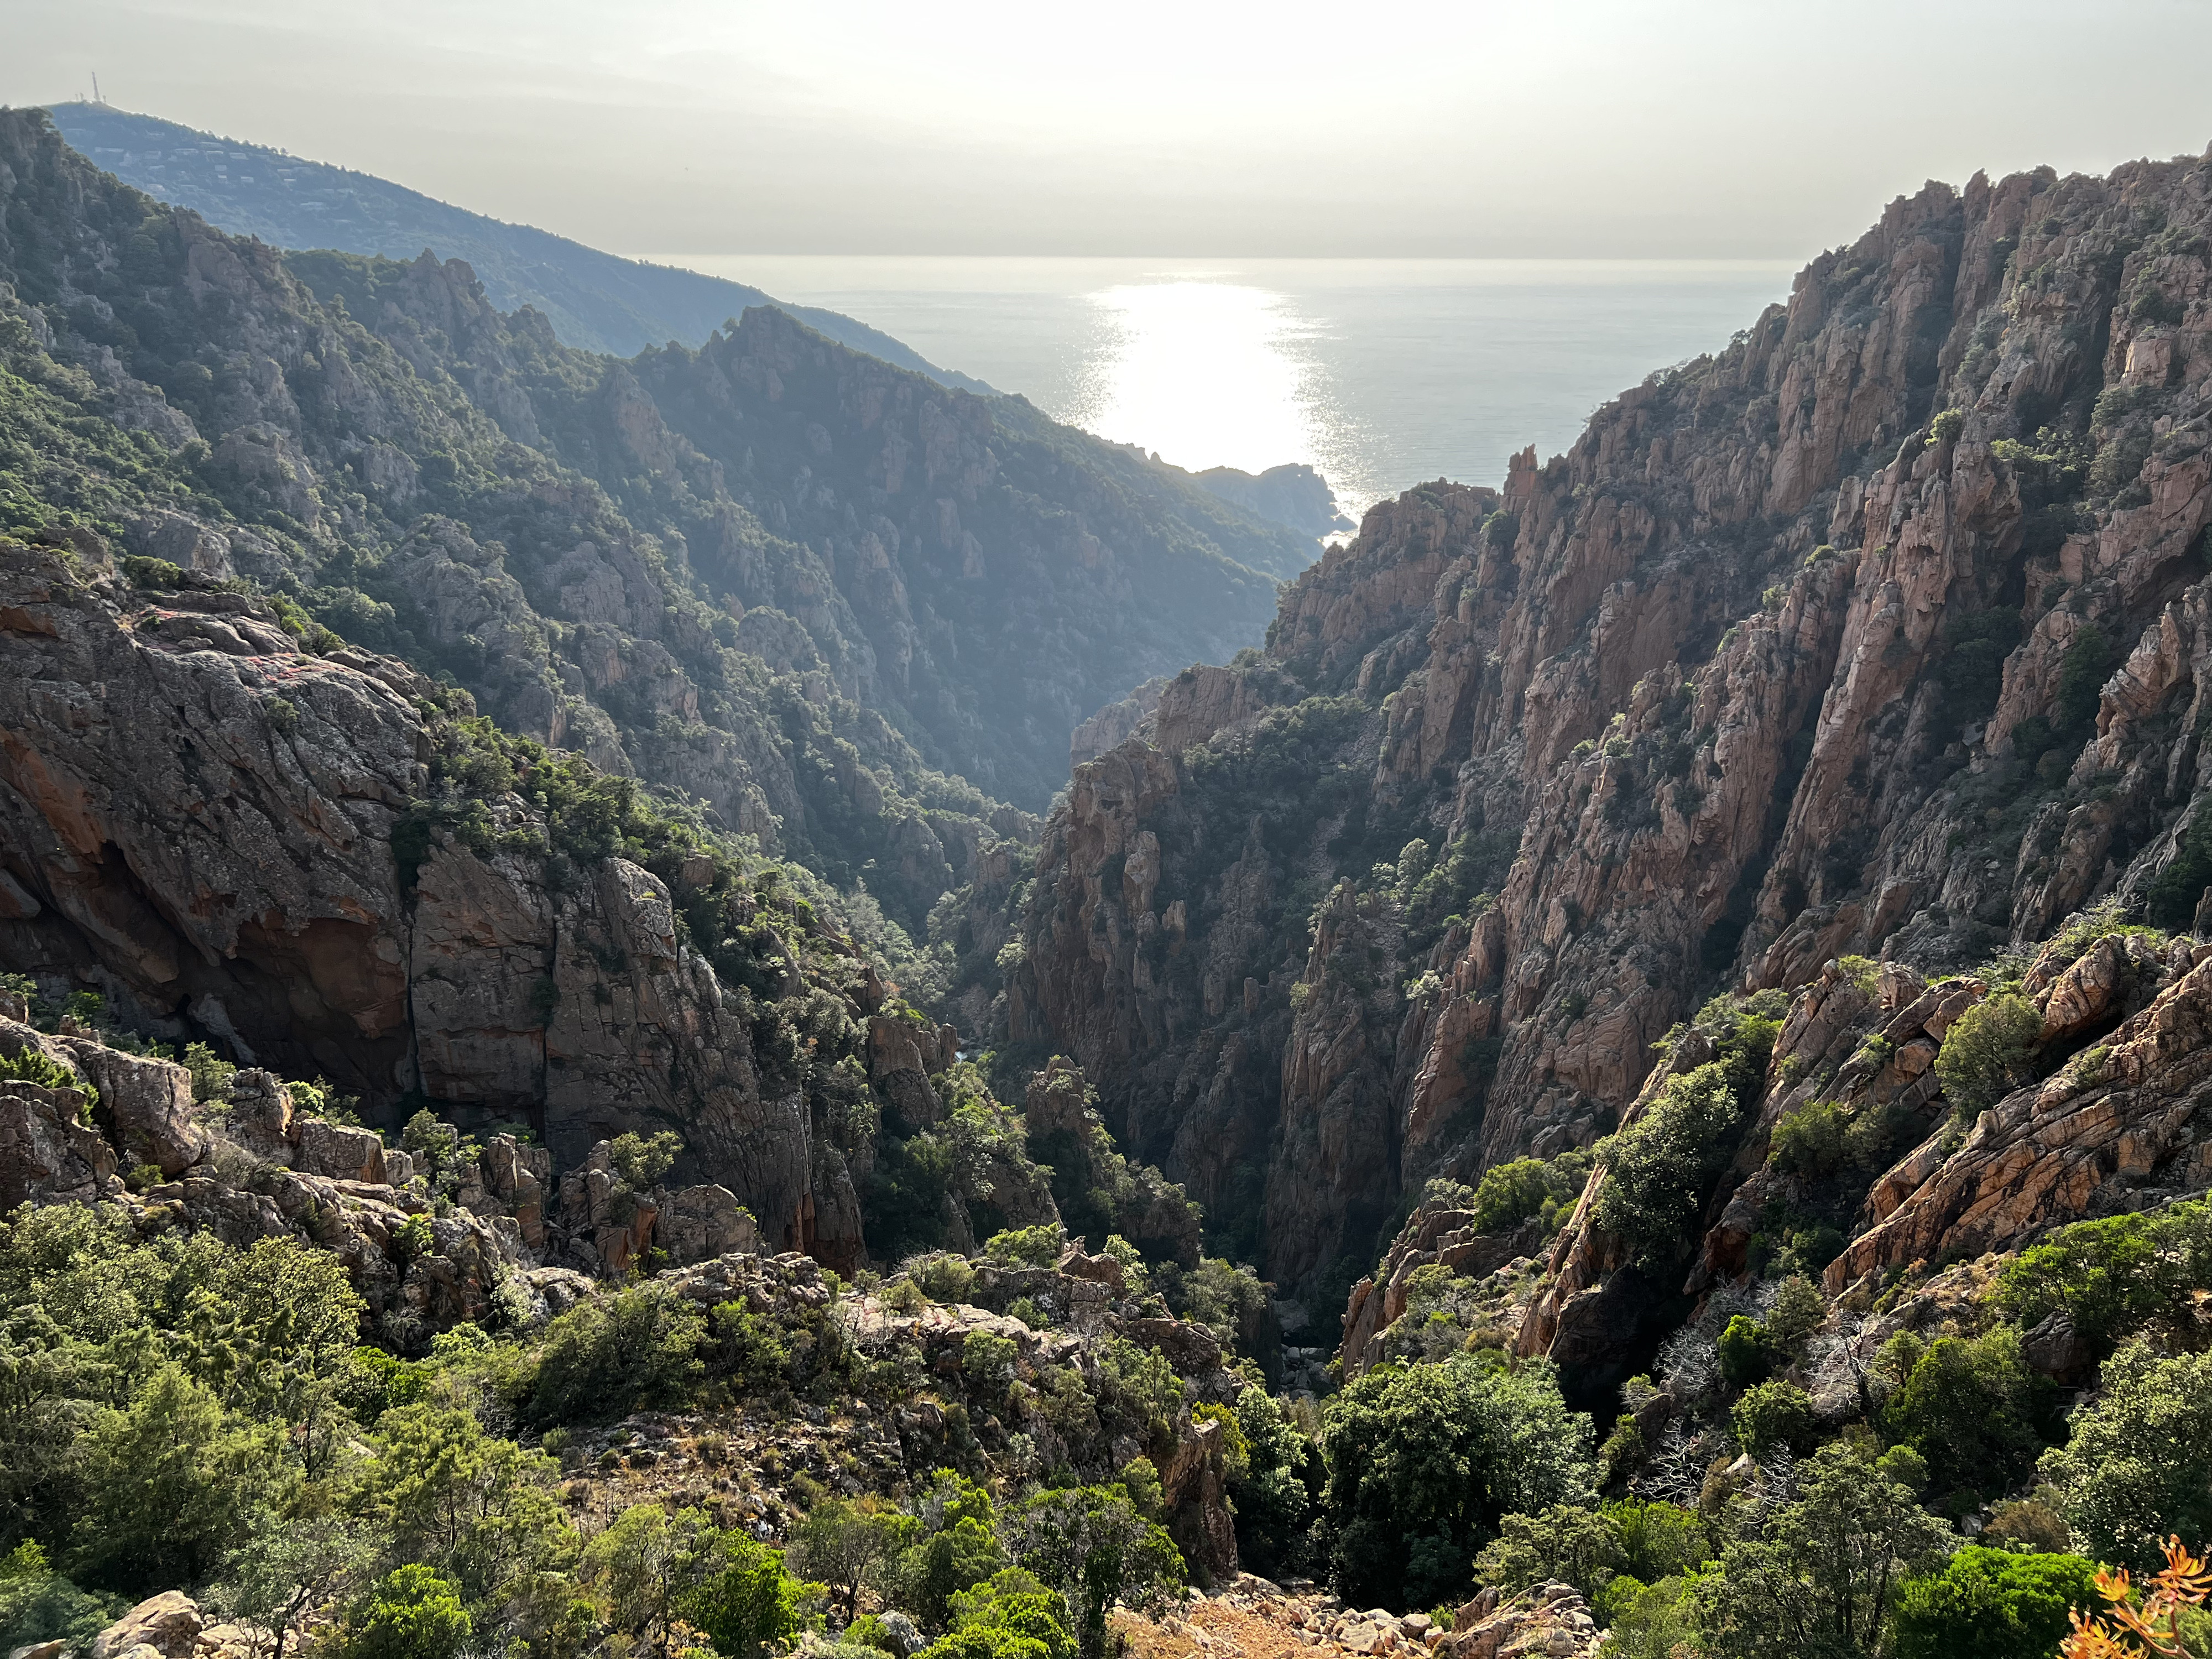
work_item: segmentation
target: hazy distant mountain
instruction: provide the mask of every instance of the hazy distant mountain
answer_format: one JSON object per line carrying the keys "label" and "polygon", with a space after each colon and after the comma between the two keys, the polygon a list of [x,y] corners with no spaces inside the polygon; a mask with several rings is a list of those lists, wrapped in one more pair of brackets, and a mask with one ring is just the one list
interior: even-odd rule
{"label": "hazy distant mountain", "polygon": [[564,343],[625,356],[674,340],[694,347],[749,307],[774,303],[832,340],[965,391],[992,392],[981,380],[935,366],[888,335],[837,313],[777,301],[759,289],[702,274],[616,257],[544,231],[466,211],[380,179],[94,102],[52,105],[49,112],[70,144],[122,179],[171,204],[191,209],[225,231],[290,248],[321,248],[410,260],[427,248],[471,264],[493,304],[507,312],[529,305],[549,317]]}

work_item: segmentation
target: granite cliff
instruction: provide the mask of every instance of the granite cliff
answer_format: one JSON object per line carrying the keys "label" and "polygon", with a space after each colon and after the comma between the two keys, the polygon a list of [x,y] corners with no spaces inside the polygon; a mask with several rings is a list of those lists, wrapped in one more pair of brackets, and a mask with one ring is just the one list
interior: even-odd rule
{"label": "granite cliff", "polygon": [[2212,488],[2212,163],[2187,158],[2089,178],[2042,172],[1921,190],[1800,274],[1791,295],[1717,353],[1657,374],[1601,410],[1566,455],[1518,458],[1499,492],[1438,483],[1373,508],[1358,536],[1287,587],[1266,649],[1169,682],[1130,739],[1083,763],[1047,823],[1002,1007],[1010,1036],[1066,1049],[1098,1083],[1109,1121],[1207,1203],[1211,1225],[1252,1242],[1270,1273],[1333,1309],[1424,1181],[1586,1146],[1613,1128],[1644,1084],[1653,1045],[1720,988],[1804,988],[1841,956],[1881,957],[1934,973],[2042,939],[2071,912],[2108,896],[2166,928],[2191,927],[2212,877],[2198,733]]}
{"label": "granite cliff", "polygon": [[696,349],[673,346],[624,362],[568,348],[538,312],[498,313],[465,264],[294,253],[223,234],[90,167],[35,111],[0,116],[0,319],[9,363],[9,522],[35,536],[87,532],[118,552],[279,596],[340,639],[463,684],[504,727],[701,801],[707,822],[799,860],[848,896],[861,887],[910,935],[986,844],[1027,831],[1019,805],[1043,805],[1074,723],[1135,682],[1258,634],[1278,575],[1309,557],[1311,542],[1224,503],[1186,475],[1051,423],[1018,400],[972,397],[830,342],[777,311],[757,307]]}

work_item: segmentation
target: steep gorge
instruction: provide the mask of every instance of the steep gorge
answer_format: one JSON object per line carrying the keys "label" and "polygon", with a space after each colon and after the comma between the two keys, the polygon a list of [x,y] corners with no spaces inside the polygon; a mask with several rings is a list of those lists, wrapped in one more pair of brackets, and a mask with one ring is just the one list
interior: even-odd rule
{"label": "steep gorge", "polygon": [[1501,492],[1437,483],[1373,509],[1358,535],[1287,588],[1266,650],[1170,682],[1136,738],[1077,767],[1020,901],[1002,1013],[1009,1038],[1069,1051],[1100,1085],[1109,1122],[1207,1203],[1211,1227],[1256,1247],[1271,1276],[1331,1308],[1422,1178],[1586,1145],[1611,1129],[1646,1077],[1653,1044],[1717,988],[1804,986],[1839,955],[1887,956],[1936,970],[2039,939],[2088,900],[2114,894],[2169,927],[2190,924],[2212,874],[2198,809],[2212,399],[2212,167],[2203,159],[2127,166],[2105,179],[2037,173],[1923,189],[1800,275],[1791,295],[1717,354],[1657,374],[1601,410],[1565,456],[1517,459]]}
{"label": "steep gorge", "polygon": [[1018,400],[973,397],[833,343],[773,309],[754,309],[696,351],[673,346],[626,362],[564,347],[537,312],[497,313],[466,264],[288,252],[222,232],[116,182],[66,148],[39,111],[0,112],[0,349],[6,353],[4,524],[34,539],[87,532],[103,548],[281,596],[347,642],[465,685],[503,726],[696,801],[708,823],[800,860],[848,896],[861,889],[910,935],[988,842],[1024,834],[1061,768],[1068,728],[1133,683],[1258,635],[1273,583],[1310,557],[1311,541],[1229,505],[1189,476],[1052,423]]}

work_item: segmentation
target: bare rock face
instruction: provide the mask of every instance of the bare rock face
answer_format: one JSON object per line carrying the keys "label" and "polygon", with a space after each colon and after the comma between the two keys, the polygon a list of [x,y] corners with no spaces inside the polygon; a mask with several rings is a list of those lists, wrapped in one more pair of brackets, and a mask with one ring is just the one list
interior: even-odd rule
{"label": "bare rock face", "polygon": [[[1224,1449],[1225,1426],[1219,1419],[1197,1423],[1188,1435],[1180,1436],[1159,1474],[1169,1530],[1192,1570],[1194,1581],[1206,1588],[1236,1579],[1240,1567],[1233,1520],[1228,1500]],[[1209,1370],[1218,1370],[1221,1358],[1216,1348]]]}
{"label": "bare rock face", "polygon": [[[860,1246],[850,1182],[817,1158],[804,1100],[763,1097],[747,1030],[727,1012],[713,969],[679,942],[671,894],[660,878],[617,857],[550,889],[538,862],[435,836],[405,885],[391,839],[403,809],[423,788],[424,717],[404,688],[430,689],[404,666],[356,653],[302,653],[258,603],[229,592],[184,592],[149,605],[115,583],[87,585],[53,556],[16,552],[0,568],[0,862],[14,896],[0,906],[0,959],[56,977],[98,982],[131,1023],[173,1034],[181,1018],[226,1036],[234,1054],[302,1077],[323,1073],[380,1106],[416,1087],[434,1101],[531,1121],[562,1164],[626,1128],[681,1125],[690,1171],[727,1188],[779,1244],[829,1249],[851,1266]],[[123,1155],[174,1176],[205,1154],[181,1072],[77,1040],[71,1048],[114,1115]],[[322,1122],[296,1129],[271,1078],[260,1091],[246,1078],[240,1136],[303,1172],[378,1185],[386,1178],[376,1137]],[[70,1134],[40,1129],[56,1154]]]}
{"label": "bare rock face", "polygon": [[[2212,774],[2197,735],[2212,672],[2212,586],[2201,560],[2212,508],[2212,453],[2196,434],[2212,396],[2211,162],[2180,161],[2063,179],[2046,172],[1923,190],[1800,275],[1790,296],[1713,356],[1654,376],[1600,411],[1566,455],[1516,458],[1502,493],[1429,484],[1382,507],[1284,592],[1264,661],[1185,678],[1191,739],[1129,742],[1085,764],[1046,829],[1006,1006],[1015,1035],[1063,1046],[1097,1080],[1109,1122],[1216,1206],[1237,1169],[1265,1170],[1270,1273],[1297,1286],[1359,1227],[1352,1192],[1326,1193],[1310,1091],[1317,1084],[1378,1200],[1440,1168],[1461,1173],[1593,1139],[1617,1123],[1646,1079],[1651,1044],[1718,988],[1807,986],[1844,956],[1887,957],[1935,972],[2041,939],[2089,901],[2113,893],[2186,926],[2212,878],[2197,801]],[[1380,909],[1419,918],[1424,868],[1452,875],[1416,945],[1395,948],[1385,925],[1367,977],[1421,992],[1353,1026],[1305,968],[1321,927],[1315,884],[1346,879]],[[2148,967],[2124,939],[2067,969],[2048,1040],[2086,1044],[2139,1011]],[[1921,1089],[1943,1015],[1930,1008],[1868,1098]],[[2130,228],[2154,218],[2182,228],[2148,241]]]}
{"label": "bare rock face", "polygon": [[727,1189],[715,1185],[685,1188],[672,1194],[657,1225],[671,1260],[680,1267],[737,1252],[750,1255],[760,1253],[760,1237],[752,1218]]}
{"label": "bare rock face", "polygon": [[1425,1200],[1418,1206],[1387,1249],[1375,1273],[1355,1283],[1346,1301],[1340,1347],[1343,1380],[1349,1382],[1383,1359],[1382,1334],[1407,1311],[1409,1279],[1422,1267],[1438,1266],[1454,1276],[1480,1279],[1538,1249],[1542,1242],[1540,1224],[1533,1218],[1511,1228],[1486,1234],[1475,1231],[1476,1215],[1443,1201]]}
{"label": "bare rock face", "polygon": [[[1981,1115],[1959,1149],[1946,1155],[1940,1146],[1917,1147],[1869,1194],[1869,1227],[1826,1270],[1828,1286],[1838,1290],[1869,1271],[1950,1255],[2014,1248],[2056,1224],[2129,1206],[2130,1195],[2164,1188],[2197,1191],[2212,1183],[2212,948],[2203,966],[2192,966],[2098,1048],[2083,1053],[2040,1084],[2018,1091]],[[2109,965],[2113,952],[2094,947],[2081,960]],[[2069,969],[2053,986],[2079,985]]]}
{"label": "bare rock face", "polygon": [[0,1080],[0,1209],[10,1209],[23,1202],[92,1201],[118,1190],[114,1153],[105,1139],[76,1118],[83,1097],[71,1091],[50,1089],[17,1079]]}
{"label": "bare rock face", "polygon": [[128,1165],[153,1164],[165,1176],[173,1176],[205,1156],[209,1143],[207,1132],[193,1115],[190,1073],[173,1063],[131,1054],[82,1037],[59,1040],[77,1072],[97,1090],[102,1109],[111,1115],[120,1156]]}
{"label": "bare rock face", "polygon": [[371,1131],[332,1123],[322,1119],[311,1119],[301,1124],[295,1166],[304,1173],[349,1180],[370,1185],[386,1185],[385,1151],[380,1137]]}

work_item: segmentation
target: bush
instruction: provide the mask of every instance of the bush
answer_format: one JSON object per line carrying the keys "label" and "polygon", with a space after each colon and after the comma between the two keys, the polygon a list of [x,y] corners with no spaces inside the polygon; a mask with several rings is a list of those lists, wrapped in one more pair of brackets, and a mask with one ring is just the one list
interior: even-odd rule
{"label": "bush", "polygon": [[795,1637],[801,1626],[806,1587],[787,1570],[783,1555],[732,1531],[722,1534],[720,1563],[714,1571],[679,1599],[676,1607],[680,1616],[707,1637],[721,1659],[757,1659]]}
{"label": "bush", "polygon": [[704,1368],[696,1354],[707,1337],[704,1319],[681,1297],[659,1285],[644,1285],[624,1290],[607,1300],[582,1302],[548,1326],[529,1406],[530,1419],[539,1425],[613,1420],[641,1406],[679,1406]]}
{"label": "bush", "polygon": [[2019,1482],[2031,1471],[2043,1443],[2036,1425],[2045,1413],[2049,1383],[2029,1370],[2021,1357],[2019,1332],[2003,1325],[1978,1339],[1942,1338],[1917,1358],[1900,1389],[1882,1404],[1881,1424],[1892,1438],[1910,1446],[1927,1462],[1931,1492],[1942,1498],[1959,1492],[1992,1496]]}
{"label": "bush", "polygon": [[1048,1267],[1055,1264],[1067,1241],[1065,1232],[1055,1225],[1042,1225],[1005,1231],[993,1236],[986,1243],[984,1254],[994,1261],[1022,1266]]}
{"label": "bush", "polygon": [[1322,1516],[1334,1534],[1333,1573],[1346,1599],[1360,1605],[1431,1605],[1467,1589],[1471,1558],[1509,1513],[1537,1514],[1558,1504],[1587,1504],[1594,1494],[1589,1419],[1567,1411],[1550,1364],[1534,1360],[1505,1370],[1477,1356],[1462,1354],[1437,1365],[1377,1367],[1361,1376],[1327,1405],[1322,1444],[1327,1474]]}
{"label": "bush", "polygon": [[2064,1313],[2077,1332],[2100,1347],[2154,1322],[2178,1320],[2192,1322],[2191,1294],[2212,1285],[2212,1204],[2198,1200],[2175,1204],[2161,1211],[2126,1214],[2081,1222],[2059,1229],[2008,1264],[1997,1290],[2000,1307],[2024,1327],[2032,1327],[2052,1313]]}
{"label": "bush", "polygon": [[1013,1340],[981,1330],[973,1330],[965,1336],[962,1353],[962,1370],[971,1381],[988,1389],[1002,1389],[1013,1380],[1018,1358],[1018,1346]]}
{"label": "bush", "polygon": [[1117,1601],[1139,1613],[1157,1610],[1184,1577],[1184,1559],[1164,1529],[1141,1516],[1119,1486],[1042,1491],[1012,1506],[1005,1518],[1000,1534],[1017,1563],[1065,1602],[1081,1653],[1095,1659],[1107,1645],[1107,1613]]}
{"label": "bush", "polygon": [[13,1650],[55,1640],[67,1641],[82,1651],[88,1650],[92,1638],[125,1611],[128,1604],[118,1598],[106,1598],[86,1592],[49,1567],[44,1550],[36,1542],[26,1540],[0,1561],[0,1649]]}
{"label": "bush", "polygon": [[951,1598],[951,1632],[924,1650],[933,1659],[1074,1659],[1079,1646],[1068,1626],[1069,1604],[1032,1573],[1020,1567],[1006,1567]]}
{"label": "bush", "polygon": [[632,1130],[616,1136],[610,1144],[610,1162],[614,1173],[635,1192],[644,1192],[653,1188],[669,1170],[683,1149],[683,1139],[673,1131],[661,1131],[643,1138]]}
{"label": "bush", "polygon": [[1511,1596],[1535,1583],[1554,1579],[1571,1584],[1587,1597],[1595,1597],[1626,1565],[1626,1556],[1618,1526],[1608,1515],[1577,1505],[1563,1504],[1549,1507],[1537,1516],[1510,1515],[1501,1520],[1499,1535],[1475,1555],[1474,1577],[1480,1583],[1498,1588],[1503,1596]]}
{"label": "bush", "polygon": [[1765,1324],[1768,1341],[1780,1351],[1794,1353],[1805,1339],[1822,1323],[1828,1311],[1826,1301],[1810,1279],[1795,1273],[1782,1282]]}
{"label": "bush", "polygon": [[2212,1353],[2163,1358],[2140,1339],[2124,1345],[2102,1367],[2099,1398],[2072,1418],[2072,1437],[2064,1447],[2046,1452],[2041,1461],[2042,1475],[2057,1488],[2060,1507],[2077,1543],[2099,1557],[2148,1572],[2162,1561],[2160,1541],[2170,1534],[2198,1539],[2212,1536]]}
{"label": "bush", "polygon": [[1723,1381],[1731,1388],[1746,1388],[1762,1380],[1769,1370],[1771,1358],[1765,1328],[1746,1315],[1733,1316],[1717,1339],[1718,1361]]}
{"label": "bush", "polygon": [[1549,1162],[1528,1157],[1492,1167],[1483,1175],[1470,1200],[1474,1231],[1483,1234],[1502,1231],[1547,1211],[1554,1213],[1576,1200],[1587,1178],[1590,1162],[1588,1154],[1576,1150]]}
{"label": "bush", "polygon": [[1942,1571],[1906,1582],[1901,1592],[1894,1626],[1896,1659],[2046,1659],[2069,1629],[2068,1613],[2071,1607],[2092,1608],[2100,1605],[2094,1589],[2095,1563],[2071,1554],[2021,1554],[1969,1544],[1953,1555]]}
{"label": "bush", "polygon": [[957,1254],[941,1253],[918,1259],[908,1264],[912,1278],[929,1300],[942,1303],[964,1304],[974,1291],[974,1270],[966,1258]]}
{"label": "bush", "polygon": [[1697,1570],[1711,1557],[1704,1519],[1694,1510],[1665,1502],[1629,1499],[1606,1505],[1603,1512],[1613,1522],[1621,1542],[1626,1571],[1650,1585]]}
{"label": "bush", "polygon": [[2043,1019],[2027,999],[2012,993],[1997,993],[1967,1008],[1947,1031],[1934,1066],[1947,1100],[1960,1115],[1971,1115],[1988,1108],[2012,1091],[2034,1079],[2034,1048]]}
{"label": "bush", "polygon": [[472,1624],[454,1586],[426,1565],[411,1564],[398,1567],[386,1577],[356,1609],[346,1629],[343,1650],[346,1659],[456,1659],[467,1648]]}
{"label": "bush", "polygon": [[1238,1395],[1235,1408],[1237,1425],[1245,1444],[1245,1468],[1241,1475],[1232,1473],[1230,1482],[1240,1555],[1249,1570],[1272,1579],[1308,1570],[1306,1530],[1323,1474],[1319,1448],[1285,1412],[1280,1402],[1261,1388],[1248,1387]]}
{"label": "bush", "polygon": [[1779,1447],[1802,1455],[1812,1448],[1818,1425],[1810,1398],[1800,1386],[1784,1380],[1761,1383],[1747,1390],[1731,1412],[1731,1425],[1738,1443],[1756,1459],[1765,1459]]}
{"label": "bush", "polygon": [[1644,1112],[1598,1146],[1598,1158],[1606,1176],[1591,1211],[1595,1225],[1624,1242],[1634,1263],[1650,1272],[1660,1273],[1687,1255],[1708,1186],[1727,1162],[1742,1110],[1728,1066],[1716,1060],[1668,1079]]}
{"label": "bush", "polygon": [[196,1042],[186,1045],[181,1060],[191,1074],[193,1100],[197,1103],[221,1102],[226,1096],[230,1080],[239,1069],[234,1063],[219,1059],[205,1043]]}
{"label": "bush", "polygon": [[1607,1659],[1676,1659],[1676,1656],[1696,1651],[1697,1611],[1692,1592],[1694,1579],[1673,1576],[1648,1585],[1633,1575],[1624,1573],[1613,1580],[1592,1610],[1609,1627],[1603,1652]]}
{"label": "bush", "polygon": [[714,1340],[708,1351],[707,1366],[711,1374],[726,1376],[740,1392],[766,1393],[786,1382],[791,1356],[780,1332],[769,1316],[755,1313],[743,1302],[717,1304],[709,1317]]}
{"label": "bush", "polygon": [[1779,1119],[1771,1134],[1769,1160],[1779,1171],[1820,1181],[1848,1172],[1867,1173],[1880,1169],[1887,1162],[1896,1132],[1895,1113],[1878,1107],[1855,1113],[1836,1101],[1814,1101]]}
{"label": "bush", "polygon": [[1807,1656],[1874,1653],[1899,1584],[1941,1558],[1951,1534],[1917,1504],[1913,1494],[1869,1462],[1863,1449],[1838,1442],[1824,1447],[1801,1467],[1800,1497],[1769,1516],[1758,1537],[1728,1545],[1719,1571],[1700,1577],[1696,1588],[1702,1652],[1716,1659],[1803,1659]]}
{"label": "bush", "polygon": [[14,1057],[0,1053],[0,1080],[17,1079],[75,1097],[81,1109],[88,1109],[96,1100],[95,1091],[42,1049],[26,1044]]}

